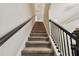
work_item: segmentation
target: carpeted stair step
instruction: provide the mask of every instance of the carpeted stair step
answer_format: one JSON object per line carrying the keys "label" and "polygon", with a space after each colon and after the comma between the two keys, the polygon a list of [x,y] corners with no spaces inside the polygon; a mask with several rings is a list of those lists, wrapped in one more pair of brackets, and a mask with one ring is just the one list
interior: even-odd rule
{"label": "carpeted stair step", "polygon": [[26,47],[28,48],[24,48],[22,52],[22,55],[25,56],[49,56],[53,54],[53,50],[49,48],[43,47]]}
{"label": "carpeted stair step", "polygon": [[48,36],[48,34],[46,33],[31,33],[30,36]]}
{"label": "carpeted stair step", "polygon": [[46,31],[36,30],[32,30],[31,33],[46,33]]}
{"label": "carpeted stair step", "polygon": [[46,36],[31,36],[27,39],[30,41],[48,41],[49,37],[48,39],[48,36],[44,37]]}
{"label": "carpeted stair step", "polygon": [[48,41],[27,41],[26,43],[26,47],[50,47],[50,42]]}

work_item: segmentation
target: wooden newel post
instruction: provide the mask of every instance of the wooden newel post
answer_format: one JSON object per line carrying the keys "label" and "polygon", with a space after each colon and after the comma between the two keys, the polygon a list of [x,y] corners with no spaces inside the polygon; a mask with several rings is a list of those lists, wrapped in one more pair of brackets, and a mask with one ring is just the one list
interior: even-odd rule
{"label": "wooden newel post", "polygon": [[74,32],[73,33],[76,37],[76,42],[75,51],[75,55],[78,56],[79,56],[79,28],[76,28]]}

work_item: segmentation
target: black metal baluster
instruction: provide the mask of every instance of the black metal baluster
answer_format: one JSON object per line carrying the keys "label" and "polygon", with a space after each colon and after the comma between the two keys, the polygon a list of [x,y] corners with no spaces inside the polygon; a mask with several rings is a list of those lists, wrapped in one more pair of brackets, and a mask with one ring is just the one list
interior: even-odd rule
{"label": "black metal baluster", "polygon": [[72,56],[74,56],[75,55],[74,50],[75,47],[72,45],[72,38],[70,37],[71,44]]}

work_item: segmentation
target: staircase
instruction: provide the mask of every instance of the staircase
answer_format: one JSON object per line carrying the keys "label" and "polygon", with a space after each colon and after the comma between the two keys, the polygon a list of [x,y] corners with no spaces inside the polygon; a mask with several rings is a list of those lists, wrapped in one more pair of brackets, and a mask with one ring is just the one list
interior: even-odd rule
{"label": "staircase", "polygon": [[24,56],[53,56],[54,55],[53,51],[51,47],[51,44],[49,40],[48,33],[47,35],[46,30],[43,23],[41,22],[36,22],[34,25],[34,26],[31,32],[30,37],[28,37],[28,40],[25,44],[25,48],[22,50],[21,55]]}

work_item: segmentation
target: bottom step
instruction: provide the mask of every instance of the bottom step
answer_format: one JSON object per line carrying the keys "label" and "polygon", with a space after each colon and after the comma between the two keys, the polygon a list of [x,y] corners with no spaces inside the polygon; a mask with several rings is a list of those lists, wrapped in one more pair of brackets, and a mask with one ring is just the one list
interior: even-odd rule
{"label": "bottom step", "polygon": [[22,54],[22,56],[53,56],[55,54],[43,53],[38,53],[40,54],[32,53],[25,53],[27,54]]}
{"label": "bottom step", "polygon": [[22,56],[49,56],[53,55],[53,53],[52,49],[44,47],[45,48],[41,47],[29,47],[25,48],[22,52]]}

